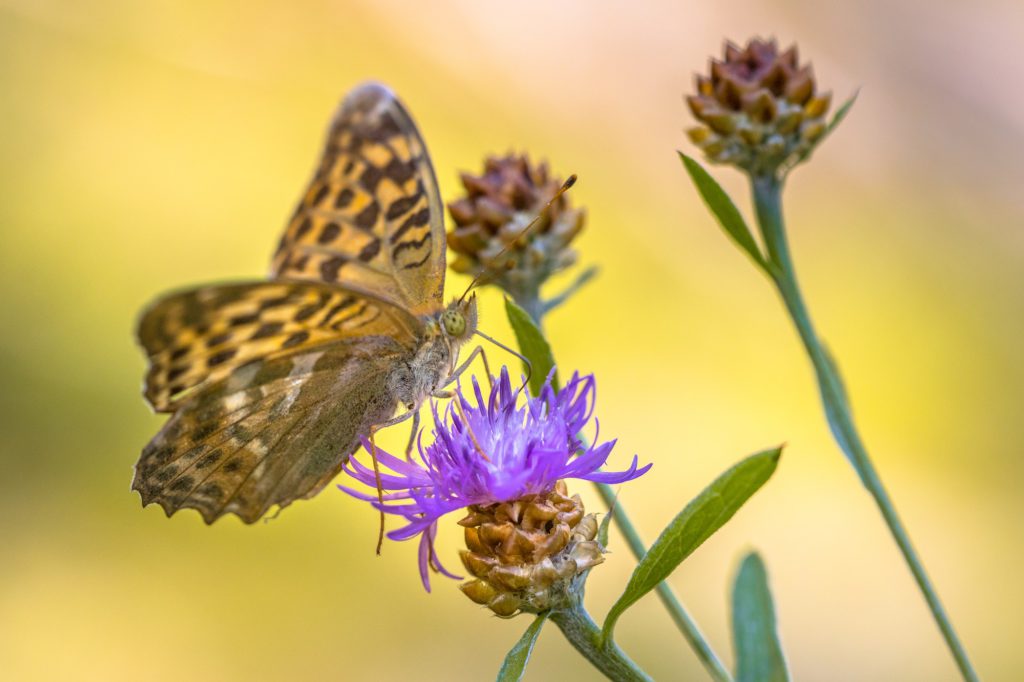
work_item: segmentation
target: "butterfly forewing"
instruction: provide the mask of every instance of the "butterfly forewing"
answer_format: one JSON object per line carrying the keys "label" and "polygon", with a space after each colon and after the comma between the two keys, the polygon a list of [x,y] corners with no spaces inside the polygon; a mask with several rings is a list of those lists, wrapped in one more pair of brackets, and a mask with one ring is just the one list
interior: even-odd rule
{"label": "butterfly forewing", "polygon": [[445,239],[442,210],[436,178],[423,141],[406,110],[388,89],[372,83],[357,88],[345,99],[330,127],[320,164],[283,237],[272,262],[271,277],[319,280],[370,292],[419,315],[438,311],[442,306],[445,265]]}

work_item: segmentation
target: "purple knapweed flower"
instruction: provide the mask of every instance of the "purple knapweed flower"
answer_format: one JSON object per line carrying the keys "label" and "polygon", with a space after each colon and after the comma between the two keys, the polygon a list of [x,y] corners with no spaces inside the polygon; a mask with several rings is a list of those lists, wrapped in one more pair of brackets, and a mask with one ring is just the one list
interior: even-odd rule
{"label": "purple knapweed flower", "polygon": [[[466,509],[471,516],[461,522],[470,532],[468,521],[500,505],[520,500],[552,510],[548,533],[556,522],[566,523],[565,538],[583,517],[582,506],[575,497],[579,512],[566,515],[556,509],[571,509],[572,498],[565,498],[565,485],[558,482],[571,478],[608,483],[620,483],[642,476],[652,465],[639,468],[636,455],[628,469],[620,472],[600,472],[615,444],[615,440],[597,444],[585,446],[580,434],[593,414],[595,391],[595,377],[574,375],[560,391],[552,389],[550,376],[538,397],[527,397],[520,406],[520,390],[514,390],[505,367],[486,399],[475,377],[473,383],[474,405],[459,390],[441,413],[433,402],[434,440],[429,446],[417,445],[421,462],[407,461],[379,449],[375,451],[382,470],[380,480],[383,502],[374,495],[339,486],[342,490],[387,513],[403,517],[408,524],[387,534],[391,540],[405,540],[420,536],[419,567],[424,586],[429,591],[428,567],[456,579],[438,563],[433,544],[439,518],[450,512]],[[352,458],[343,468],[346,473],[367,486],[377,487],[374,469]],[[532,520],[528,530],[535,533],[536,519]],[[369,451],[371,444],[364,439],[363,446]]]}

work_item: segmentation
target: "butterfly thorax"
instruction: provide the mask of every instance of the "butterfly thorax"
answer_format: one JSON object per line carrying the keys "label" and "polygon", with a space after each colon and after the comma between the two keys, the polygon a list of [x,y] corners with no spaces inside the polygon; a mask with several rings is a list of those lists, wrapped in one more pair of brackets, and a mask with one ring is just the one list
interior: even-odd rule
{"label": "butterfly thorax", "polygon": [[415,409],[431,396],[442,389],[454,372],[459,349],[476,330],[477,316],[475,296],[464,301],[454,300],[444,311],[423,317],[423,330],[420,342],[408,362],[396,368],[389,379],[389,386],[402,405],[409,409]]}
{"label": "butterfly thorax", "polygon": [[396,367],[389,378],[389,387],[393,394],[406,409],[413,410],[421,404],[444,383],[445,378],[451,373],[455,355],[454,350],[444,336],[440,335],[424,339],[406,364]]}

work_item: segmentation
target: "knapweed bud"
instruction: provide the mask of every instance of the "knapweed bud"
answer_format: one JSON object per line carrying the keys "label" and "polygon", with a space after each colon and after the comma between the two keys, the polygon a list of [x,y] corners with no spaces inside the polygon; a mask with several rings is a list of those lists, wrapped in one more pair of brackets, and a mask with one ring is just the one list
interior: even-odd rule
{"label": "knapweed bud", "polygon": [[702,125],[688,130],[689,137],[712,162],[734,165],[753,175],[772,175],[803,160],[822,138],[827,129],[825,117],[831,102],[830,93],[818,94],[811,64],[800,66],[795,45],[780,54],[775,40],[753,39],[742,49],[727,41],[722,61],[711,59],[709,75],[696,77],[697,93],[686,98],[692,113]]}
{"label": "knapweed bud", "polygon": [[580,588],[589,569],[603,561],[602,549],[596,539],[598,524],[595,515],[586,515],[579,496],[568,497],[565,481],[558,481],[553,490],[545,494],[531,494],[511,502],[470,506],[466,517],[459,522],[465,529],[466,550],[461,551],[462,563],[475,579],[461,585],[460,589],[474,602],[486,606],[498,616],[509,617],[521,612],[539,613],[550,609],[567,608],[581,593]]}
{"label": "knapweed bud", "polygon": [[[461,179],[466,195],[447,206],[454,225],[447,238],[448,244],[456,256],[451,265],[453,271],[474,276],[483,276],[486,281],[498,285],[522,305],[538,298],[540,286],[553,274],[570,266],[576,261],[576,255],[569,245],[584,226],[585,211],[572,207],[567,196],[559,196],[546,211],[545,206],[562,187],[562,180],[551,175],[546,163],[532,164],[526,155],[510,155],[486,158],[482,175],[462,174]],[[536,219],[536,224],[524,235],[524,229]]]}

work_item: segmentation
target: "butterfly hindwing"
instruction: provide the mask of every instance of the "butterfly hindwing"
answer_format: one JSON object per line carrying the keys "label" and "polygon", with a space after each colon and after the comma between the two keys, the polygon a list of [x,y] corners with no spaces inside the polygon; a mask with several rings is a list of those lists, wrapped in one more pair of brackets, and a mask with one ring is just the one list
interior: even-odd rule
{"label": "butterfly hindwing", "polygon": [[282,238],[271,265],[271,277],[324,281],[371,293],[419,315],[441,309],[445,269],[445,239],[442,207],[435,175],[424,142],[407,111],[390,90],[378,84],[365,84],[352,91],[344,100],[329,129],[320,163]]}
{"label": "butterfly hindwing", "polygon": [[410,347],[415,344],[418,321],[394,306],[351,292],[314,282],[252,282],[210,286],[169,295],[153,304],[143,315],[139,325],[139,338],[151,362],[146,379],[145,396],[157,411],[171,411],[192,391],[227,377],[237,368],[255,360],[301,352],[315,346],[363,336],[387,336]]}
{"label": "butterfly hindwing", "polygon": [[406,349],[387,337],[376,337],[319,348],[246,365],[218,383],[188,397],[141,454],[132,487],[141,493],[144,505],[156,501],[169,515],[183,508],[196,508],[208,524],[229,512],[252,524],[274,505],[283,507],[295,500],[312,496],[337,474],[345,460],[359,447],[359,436],[392,415],[397,405],[387,386],[388,369],[408,354]]}

